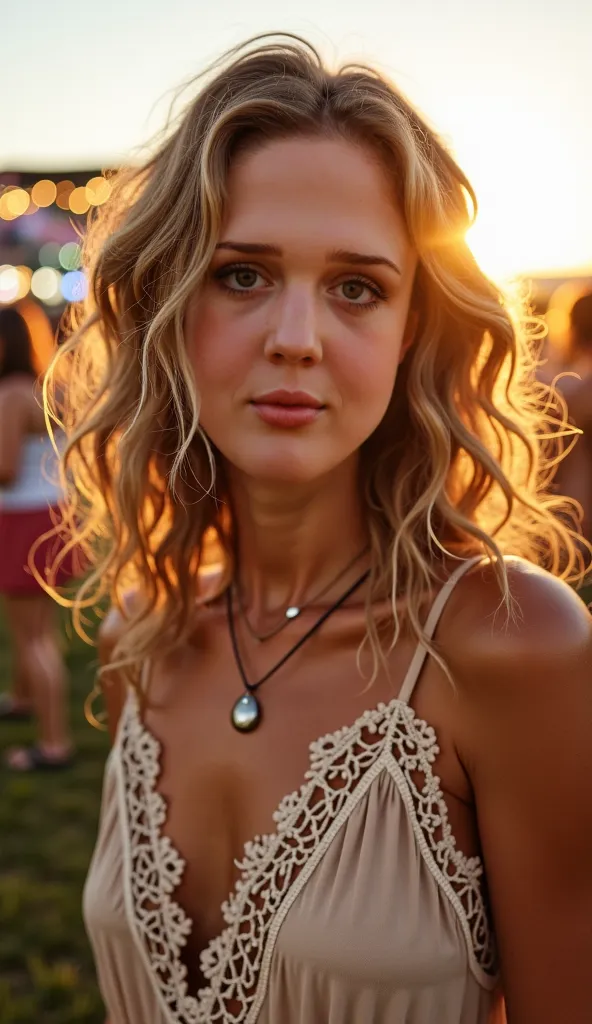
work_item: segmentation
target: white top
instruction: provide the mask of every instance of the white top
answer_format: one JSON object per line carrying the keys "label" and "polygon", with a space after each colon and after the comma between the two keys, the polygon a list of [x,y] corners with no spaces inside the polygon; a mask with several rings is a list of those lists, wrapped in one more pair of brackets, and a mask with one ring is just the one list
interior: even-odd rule
{"label": "white top", "polygon": [[50,437],[46,435],[28,435],[23,441],[18,472],[10,486],[0,487],[0,509],[4,511],[33,511],[57,505],[62,497],[62,491],[58,482],[58,461]]}

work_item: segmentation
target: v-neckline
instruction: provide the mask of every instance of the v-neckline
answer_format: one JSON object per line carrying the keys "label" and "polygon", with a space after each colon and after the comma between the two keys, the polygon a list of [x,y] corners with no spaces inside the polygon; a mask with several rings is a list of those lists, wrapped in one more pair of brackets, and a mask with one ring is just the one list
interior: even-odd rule
{"label": "v-neckline", "polygon": [[[287,912],[332,841],[380,772],[389,770],[403,796],[424,860],[457,912],[465,936],[471,968],[482,986],[491,987],[494,957],[480,881],[483,870],[481,857],[469,857],[458,851],[448,823],[447,805],[431,766],[439,750],[434,729],[416,715],[412,707],[398,697],[364,712],[354,722],[316,739],[309,746],[309,766],[299,787],[282,798],[273,815],[275,830],[252,838],[244,846],[237,882],[221,907],[225,925],[198,956],[207,985],[194,995],[188,992],[187,971],[181,953],[194,924],[174,898],[187,863],[163,831],[167,816],[166,799],[157,791],[162,746],[141,719],[137,697],[130,691],[123,715],[117,744],[121,800],[127,823],[128,849],[126,868],[127,913],[167,1019],[173,1024],[247,1024],[263,998],[277,932]],[[278,867],[290,868],[295,843],[305,845],[305,829],[296,827],[300,818],[315,831],[310,850],[305,850],[297,875],[280,891],[273,890]],[[339,758],[345,758],[345,769],[355,784],[331,788],[331,770],[344,771]],[[242,914],[256,888],[258,902],[279,904],[270,908],[268,918],[254,902],[251,916]],[[309,807],[306,800],[320,789],[326,813],[319,832],[319,801]],[[232,1000],[241,1002],[240,1016],[227,1016],[225,1007]],[[426,781],[420,792],[412,778],[419,769]],[[237,974],[237,958],[251,982]],[[436,838],[433,821],[440,822],[441,838]],[[398,758],[390,751],[389,737],[398,748]],[[237,993],[223,994],[224,985]],[[449,877],[459,881],[457,892]],[[225,983],[226,971],[233,977]],[[142,873],[149,882],[143,886]]]}

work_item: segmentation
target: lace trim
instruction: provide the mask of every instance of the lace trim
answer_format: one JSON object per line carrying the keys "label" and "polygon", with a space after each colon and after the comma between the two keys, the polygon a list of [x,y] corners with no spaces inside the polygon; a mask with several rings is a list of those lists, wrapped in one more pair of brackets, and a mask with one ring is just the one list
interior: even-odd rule
{"label": "lace trim", "polygon": [[483,867],[480,857],[468,858],[456,849],[439,780],[431,769],[439,750],[433,728],[415,716],[412,708],[398,699],[366,712],[353,724],[321,738],[310,745],[310,765],[300,789],[284,797],[274,815],[275,832],[254,838],[245,845],[243,860],[236,863],[241,873],[234,890],[222,907],[226,927],[200,955],[201,970],[209,985],[191,997],[181,956],[192,922],[172,896],[179,884],[186,863],[161,831],[166,819],[165,801],[155,788],[159,773],[160,745],[141,723],[135,696],[130,694],[120,733],[121,790],[127,821],[132,922],[138,934],[163,1007],[174,1024],[252,1024],[265,997],[276,938],[285,916],[334,838],[374,780],[385,769],[393,777],[404,800],[423,859],[457,914],[465,936],[471,969],[482,986],[492,988],[495,983],[496,955],[481,886]]}

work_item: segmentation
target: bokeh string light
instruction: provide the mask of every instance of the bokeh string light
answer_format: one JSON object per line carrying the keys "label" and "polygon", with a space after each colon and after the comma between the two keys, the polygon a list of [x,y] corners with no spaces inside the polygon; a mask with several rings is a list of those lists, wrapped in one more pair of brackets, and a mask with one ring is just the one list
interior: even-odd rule
{"label": "bokeh string light", "polygon": [[62,301],[62,295],[61,286],[62,276],[60,272],[50,267],[41,267],[33,273],[31,280],[31,291],[34,296],[48,305],[56,305]]}
{"label": "bokeh string light", "polygon": [[88,180],[85,185],[76,186],[71,180],[66,179],[55,182],[49,179],[40,179],[29,190],[15,185],[0,185],[0,220],[12,221],[30,212],[35,212],[39,209],[51,207],[54,203],[58,208],[79,215],[83,215],[88,212],[89,208],[101,206],[110,198],[111,186],[106,177],[99,175]]}
{"label": "bokeh string light", "polygon": [[0,304],[8,304],[18,301],[26,296],[30,290],[33,273],[29,267],[23,266],[14,266],[7,264],[0,266]]}
{"label": "bokeh string light", "polygon": [[[0,265],[0,306],[20,301],[30,295],[46,306],[52,307],[64,302],[77,302],[83,300],[88,290],[87,278],[81,268],[81,248],[77,241],[66,242],[46,241],[38,250],[39,269],[7,263]],[[77,185],[70,179],[53,180],[43,177],[27,188],[14,184],[0,184],[0,221],[11,223],[25,217],[31,217],[40,211],[48,211],[53,206],[67,214],[83,216],[92,208],[99,207],[109,200],[112,185],[104,175],[94,175],[83,184]]]}

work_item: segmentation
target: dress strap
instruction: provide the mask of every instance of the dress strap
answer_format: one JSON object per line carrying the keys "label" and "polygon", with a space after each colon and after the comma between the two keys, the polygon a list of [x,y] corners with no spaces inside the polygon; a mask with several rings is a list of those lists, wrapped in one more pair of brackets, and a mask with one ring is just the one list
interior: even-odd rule
{"label": "dress strap", "polygon": [[[424,632],[427,639],[432,640],[441,616],[451,594],[459,580],[473,567],[484,560],[484,556],[480,554],[463,561],[450,575],[436,596],[425,623]],[[402,685],[398,700],[408,703],[411,697],[428,653],[427,647],[420,641],[417,646]]]}

